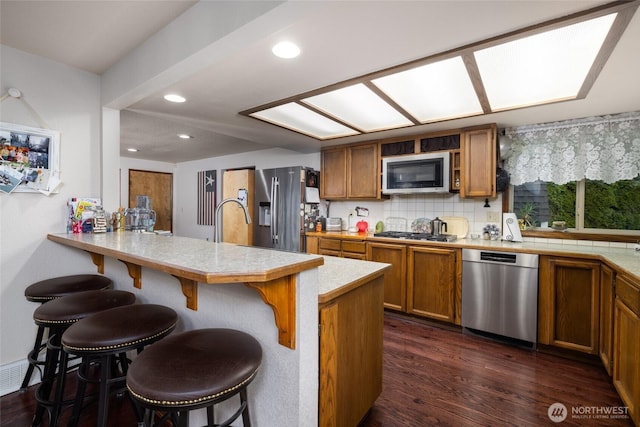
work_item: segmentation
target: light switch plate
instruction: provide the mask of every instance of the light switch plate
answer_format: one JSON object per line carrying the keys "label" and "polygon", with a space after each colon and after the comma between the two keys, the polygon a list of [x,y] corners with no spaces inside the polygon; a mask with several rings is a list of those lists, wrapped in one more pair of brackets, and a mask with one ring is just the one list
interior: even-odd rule
{"label": "light switch plate", "polygon": [[496,223],[500,222],[500,213],[498,212],[487,212],[486,217],[487,222]]}

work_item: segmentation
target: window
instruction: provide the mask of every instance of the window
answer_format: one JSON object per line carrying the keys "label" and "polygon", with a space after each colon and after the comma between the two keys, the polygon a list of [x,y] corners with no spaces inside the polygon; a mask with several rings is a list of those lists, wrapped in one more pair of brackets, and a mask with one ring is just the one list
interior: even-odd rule
{"label": "window", "polygon": [[513,210],[520,219],[528,214],[532,226],[540,227],[548,226],[557,221],[564,221],[567,228],[574,229],[578,231],[596,231],[608,232],[624,230],[635,231],[640,230],[640,175],[633,179],[616,181],[610,185],[598,180],[588,180],[574,181],[560,185],[549,182],[537,181],[513,186]]}

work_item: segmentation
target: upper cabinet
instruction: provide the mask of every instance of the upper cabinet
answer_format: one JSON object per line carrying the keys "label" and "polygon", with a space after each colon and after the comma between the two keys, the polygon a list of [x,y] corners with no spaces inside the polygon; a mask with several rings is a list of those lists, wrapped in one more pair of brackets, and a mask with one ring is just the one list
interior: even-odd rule
{"label": "upper cabinet", "polygon": [[496,197],[496,159],[497,155],[496,146],[496,137],[497,129],[495,124],[480,128],[476,128],[463,131],[461,142],[461,171],[460,196],[464,198],[477,197]]}
{"label": "upper cabinet", "polygon": [[450,130],[399,138],[395,138],[363,143],[330,147],[322,150],[321,159],[320,197],[327,200],[354,199],[380,199],[384,197],[381,192],[381,158],[388,156],[400,156],[439,151],[447,151],[451,153],[450,178],[450,192],[460,192],[461,198],[492,198],[496,196],[496,171],[497,157],[496,140],[497,128],[495,123],[471,128]]}
{"label": "upper cabinet", "polygon": [[320,197],[327,200],[346,199],[380,199],[380,180],[378,143],[367,143],[354,145],[335,147],[323,150],[321,154],[321,166]]}

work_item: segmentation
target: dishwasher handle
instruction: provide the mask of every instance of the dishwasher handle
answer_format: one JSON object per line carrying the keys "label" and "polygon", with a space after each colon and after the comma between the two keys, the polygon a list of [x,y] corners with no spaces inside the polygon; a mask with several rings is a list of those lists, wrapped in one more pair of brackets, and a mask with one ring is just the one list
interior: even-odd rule
{"label": "dishwasher handle", "polygon": [[467,262],[484,263],[517,267],[532,268],[538,268],[538,264],[539,258],[537,254],[518,252],[503,252],[475,249],[462,248],[462,258],[463,262]]}
{"label": "dishwasher handle", "polygon": [[503,263],[507,263],[516,264],[517,259],[517,255],[513,253],[502,253],[488,252],[482,251],[480,255],[480,261],[490,261]]}

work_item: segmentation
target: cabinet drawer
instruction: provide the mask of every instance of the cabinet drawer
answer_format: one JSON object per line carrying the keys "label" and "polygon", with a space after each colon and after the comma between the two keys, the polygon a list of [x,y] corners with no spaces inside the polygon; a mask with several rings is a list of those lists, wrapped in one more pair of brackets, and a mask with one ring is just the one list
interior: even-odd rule
{"label": "cabinet drawer", "polygon": [[342,248],[343,252],[350,252],[354,253],[365,254],[366,252],[366,246],[364,241],[351,241],[345,240],[343,241],[342,242]]}
{"label": "cabinet drawer", "polygon": [[338,251],[342,250],[341,249],[341,241],[337,239],[333,239],[321,238],[320,241],[320,249]]}
{"label": "cabinet drawer", "polygon": [[636,315],[640,316],[640,285],[632,282],[625,276],[619,275],[616,281],[616,296],[633,311]]}

